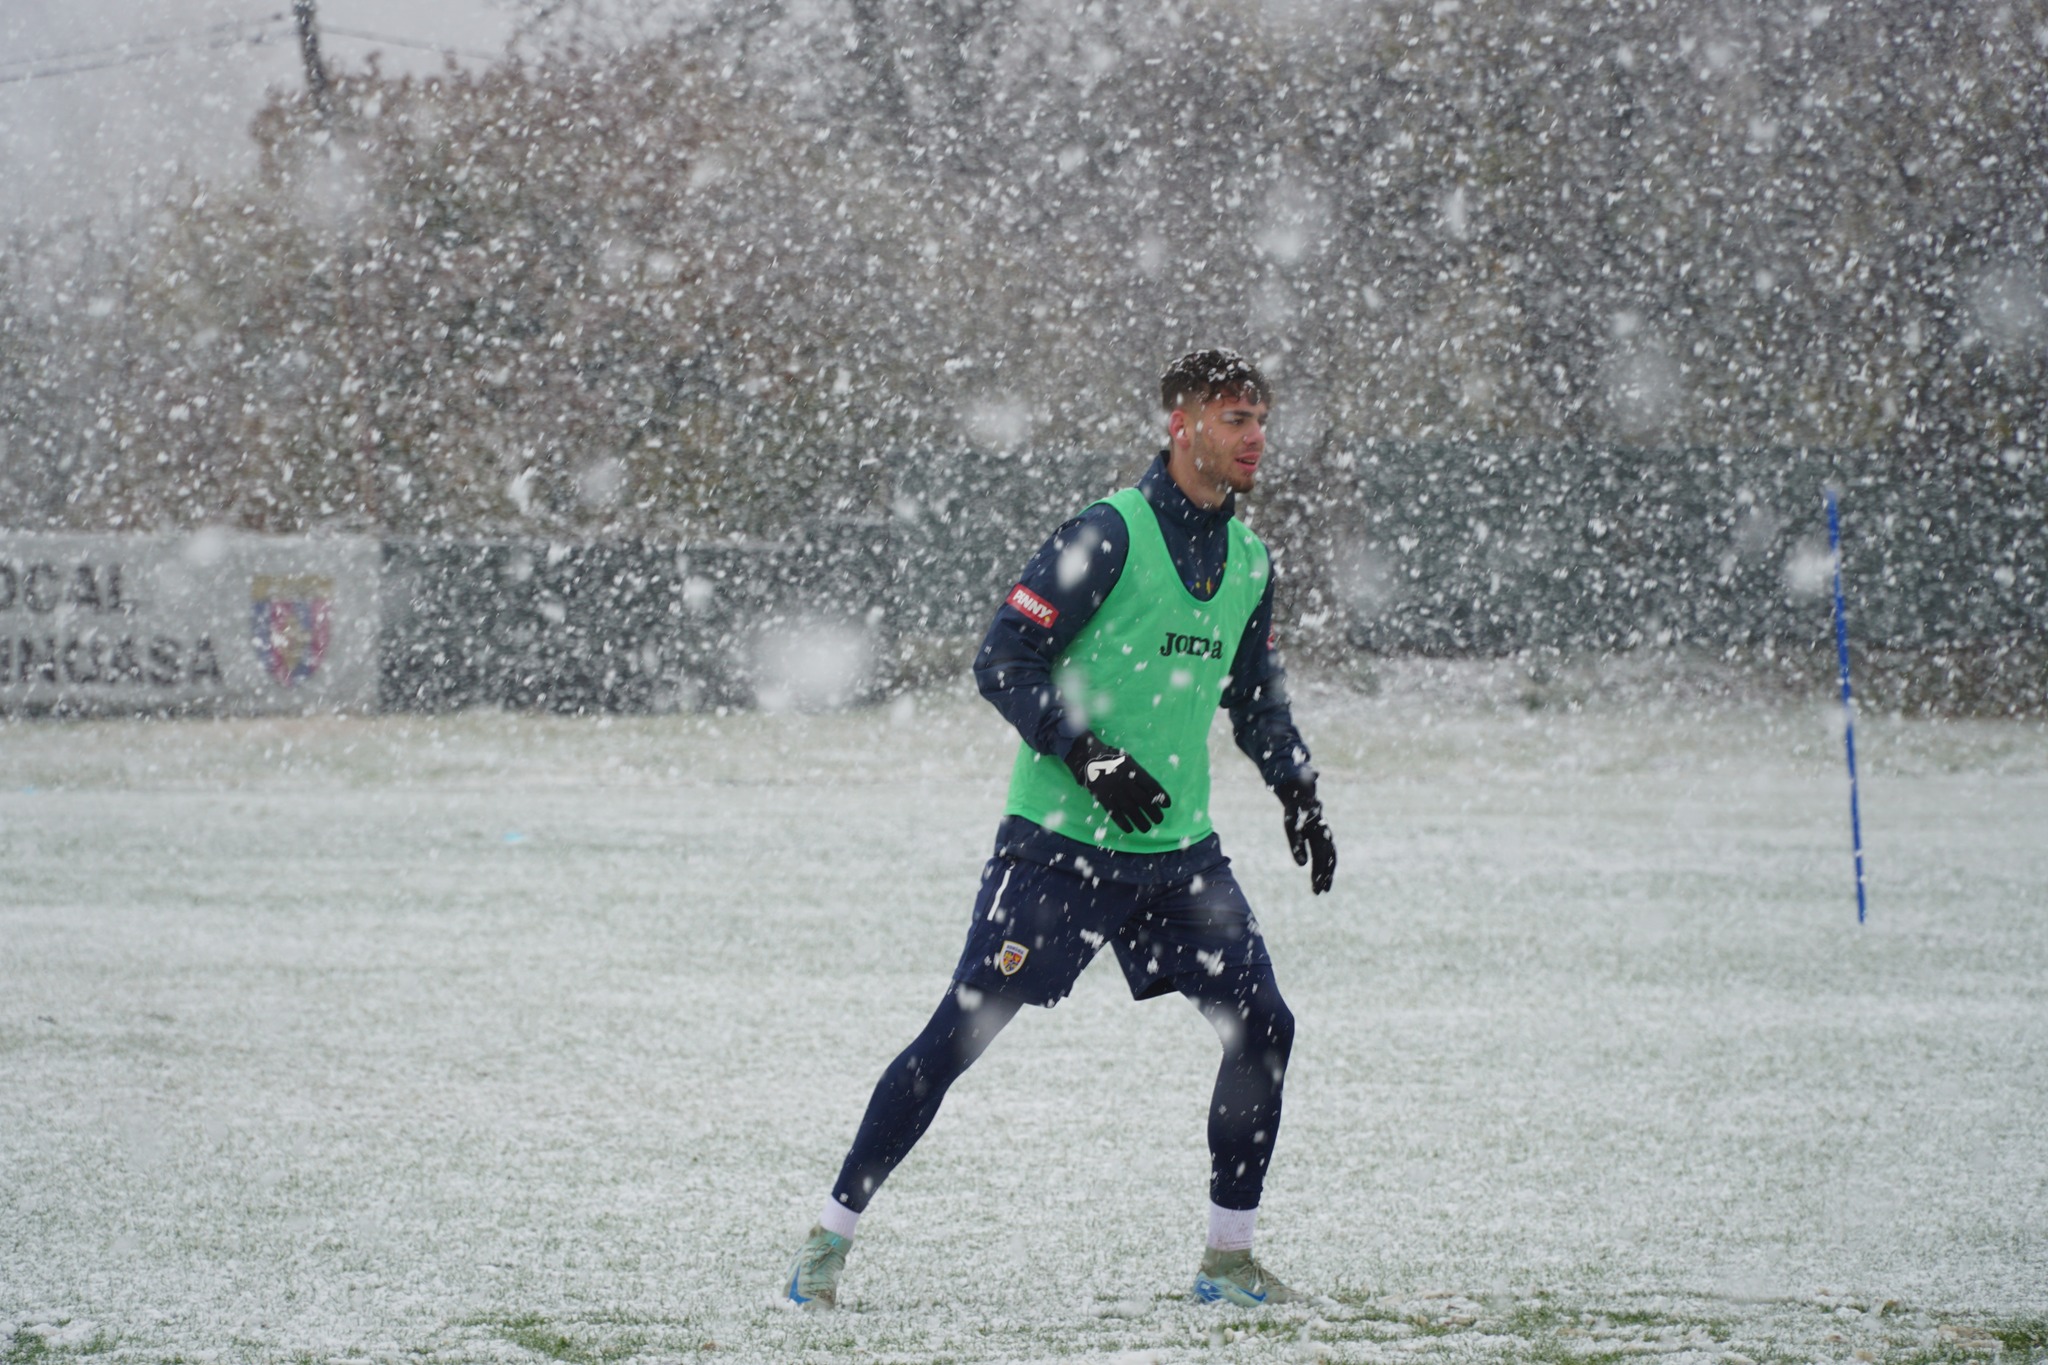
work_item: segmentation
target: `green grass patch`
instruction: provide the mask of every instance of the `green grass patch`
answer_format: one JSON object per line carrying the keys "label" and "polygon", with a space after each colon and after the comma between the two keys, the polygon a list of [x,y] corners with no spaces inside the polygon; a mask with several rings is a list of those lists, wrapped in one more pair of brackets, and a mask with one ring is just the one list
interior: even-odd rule
{"label": "green grass patch", "polygon": [[513,1344],[543,1357],[573,1365],[601,1365],[636,1354],[647,1342],[642,1333],[625,1334],[596,1345],[580,1340],[538,1313],[527,1313],[508,1317],[484,1317],[471,1320],[473,1325],[488,1327]]}
{"label": "green grass patch", "polygon": [[1364,1289],[1339,1289],[1331,1292],[1328,1296],[1350,1311],[1357,1319],[1390,1322],[1399,1320],[1399,1314],[1381,1305],[1379,1300],[1382,1296],[1372,1291]]}
{"label": "green grass patch", "polygon": [[1624,1309],[1603,1312],[1599,1315],[1606,1325],[1617,1327],[1657,1328],[1690,1326],[1688,1322],[1665,1313],[1649,1311]]}
{"label": "green grass patch", "polygon": [[31,1362],[42,1361],[49,1353],[48,1343],[41,1335],[19,1329],[11,1338],[4,1354],[0,1354],[0,1363],[7,1365],[27,1365]]}
{"label": "green grass patch", "polygon": [[2025,1354],[2048,1350],[2048,1315],[2000,1320],[1987,1325],[1983,1330],[1990,1336],[2000,1340],[2008,1351]]}
{"label": "green grass patch", "polygon": [[6,1341],[5,1349],[0,1351],[0,1365],[25,1365],[29,1362],[51,1362],[77,1355],[95,1355],[109,1352],[116,1343],[116,1336],[103,1328],[96,1328],[88,1339],[78,1343],[69,1343],[53,1348],[43,1334],[22,1328]]}
{"label": "green grass patch", "polygon": [[1568,1323],[1566,1315],[1551,1303],[1518,1303],[1493,1329],[1503,1334],[1527,1337],[1553,1334]]}
{"label": "green grass patch", "polygon": [[496,1324],[506,1339],[525,1349],[550,1358],[580,1365],[589,1365],[595,1358],[539,1314],[526,1314]]}
{"label": "green grass patch", "polygon": [[1645,1357],[1625,1349],[1622,1343],[1616,1343],[1613,1349],[1598,1349],[1587,1351],[1576,1348],[1574,1343],[1553,1335],[1531,1335],[1524,1345],[1507,1353],[1505,1358],[1521,1365],[1623,1365],[1623,1361],[1639,1364]]}

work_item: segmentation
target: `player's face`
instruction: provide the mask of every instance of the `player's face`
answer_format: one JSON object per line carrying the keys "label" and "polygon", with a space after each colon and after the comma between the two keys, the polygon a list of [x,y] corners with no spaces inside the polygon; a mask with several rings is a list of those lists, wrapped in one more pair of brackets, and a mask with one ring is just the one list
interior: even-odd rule
{"label": "player's face", "polygon": [[1186,472],[1183,487],[1199,505],[1217,506],[1230,493],[1248,493],[1253,489],[1265,447],[1264,424],[1270,408],[1245,394],[1227,394],[1209,401],[1175,410],[1168,421],[1173,460]]}

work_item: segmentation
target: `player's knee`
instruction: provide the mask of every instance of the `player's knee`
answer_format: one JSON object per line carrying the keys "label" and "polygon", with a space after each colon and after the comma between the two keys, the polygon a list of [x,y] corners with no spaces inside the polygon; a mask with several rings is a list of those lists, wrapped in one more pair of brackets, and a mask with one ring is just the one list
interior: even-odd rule
{"label": "player's knee", "polygon": [[1258,999],[1247,1022],[1247,1036],[1255,1049],[1266,1054],[1272,1064],[1283,1068],[1291,1052],[1295,1031],[1295,1018],[1286,1003],[1275,994]]}

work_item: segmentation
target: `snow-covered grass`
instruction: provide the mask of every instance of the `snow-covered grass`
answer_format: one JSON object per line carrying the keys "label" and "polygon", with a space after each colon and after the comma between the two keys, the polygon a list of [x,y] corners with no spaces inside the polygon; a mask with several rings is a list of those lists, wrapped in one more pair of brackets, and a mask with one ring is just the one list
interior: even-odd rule
{"label": "snow-covered grass", "polygon": [[943,989],[997,811],[1011,743],[992,712],[956,693],[853,714],[572,720],[510,715],[0,725],[0,1360],[278,1361],[377,1360],[1598,1360],[1665,1352],[1698,1361],[2026,1359],[2048,1355],[2048,736],[2037,723],[1862,722],[1872,920],[1855,924],[1838,730],[1823,700],[1757,700],[1660,679],[1531,687],[1507,670],[1390,668],[1377,696],[1305,687],[1298,701],[1343,851],[1337,893],[1317,900],[1285,854],[1275,807],[1235,756],[1220,761],[1219,822],[1271,940],[1301,1031],[1261,1233],[1262,1256],[1324,1303],[1252,1316],[1183,1300],[1200,1246],[1212,1034],[1180,1001],[1134,1005],[1103,966],[1059,1009],[1024,1015],[968,1077],[864,1224],[846,1282],[858,1311],[813,1317],[766,1306],[831,1177],[876,1073]]}

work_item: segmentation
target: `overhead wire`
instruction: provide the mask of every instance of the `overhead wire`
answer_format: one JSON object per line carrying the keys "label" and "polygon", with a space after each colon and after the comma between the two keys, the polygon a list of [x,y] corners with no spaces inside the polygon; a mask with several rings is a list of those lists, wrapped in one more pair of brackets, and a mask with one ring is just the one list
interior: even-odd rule
{"label": "overhead wire", "polygon": [[[268,30],[282,19],[256,20],[215,26],[166,39],[134,41],[79,51],[73,55],[83,56],[98,52],[112,52],[121,54],[94,61],[73,61],[68,65],[0,73],[0,86],[112,68],[161,58],[180,47],[192,45],[192,40],[224,27],[246,28],[259,25],[261,31],[211,39],[202,45],[207,50],[217,50],[242,45],[257,45],[273,40]],[[35,64],[70,59],[46,55],[17,61],[13,65],[31,67]]]}
{"label": "overhead wire", "polygon": [[[252,44],[269,40],[267,30],[284,21],[283,13],[220,23],[161,37],[136,39],[0,60],[0,84],[15,83],[113,67],[156,59],[199,38],[229,30],[244,30],[231,36],[211,39],[204,46],[215,49],[241,44]],[[85,58],[103,58],[99,60],[77,60]]]}
{"label": "overhead wire", "polygon": [[0,67],[43,64],[111,53],[127,53],[137,48],[172,46],[193,37],[256,25],[283,22],[285,13],[278,12],[246,19],[224,21],[160,37],[125,39],[106,43],[47,52],[27,57],[0,58]]}
{"label": "overhead wire", "polygon": [[[0,59],[0,86],[108,69],[158,59],[196,40],[231,30],[244,31],[210,39],[202,45],[206,50],[218,50],[240,45],[258,45],[275,40],[271,30],[289,19],[282,11],[258,18],[223,22],[156,38],[135,39],[41,54],[25,58]],[[431,43],[340,26],[321,25],[322,34],[492,62],[501,56],[452,45]]]}
{"label": "overhead wire", "polygon": [[481,52],[448,44],[432,43],[323,23],[320,30],[323,36],[331,35],[431,52],[461,56],[484,61],[497,61],[504,55]]}

